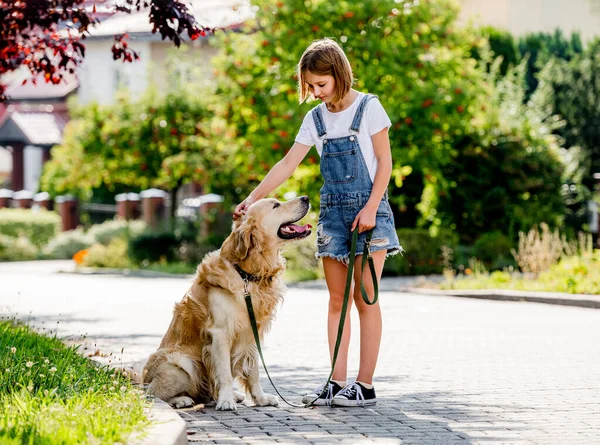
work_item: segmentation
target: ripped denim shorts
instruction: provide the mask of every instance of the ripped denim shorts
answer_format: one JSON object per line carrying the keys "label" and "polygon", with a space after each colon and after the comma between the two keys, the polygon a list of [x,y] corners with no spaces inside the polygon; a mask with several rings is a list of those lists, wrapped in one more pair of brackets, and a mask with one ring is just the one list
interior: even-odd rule
{"label": "ripped denim shorts", "polygon": [[[355,218],[359,212],[367,203],[370,193],[321,194],[321,198],[319,218],[317,226],[317,249],[316,258],[325,257],[330,257],[347,264],[351,246],[352,237],[351,228]],[[386,257],[402,252],[395,228],[393,216],[386,192],[379,205],[376,216],[376,225],[373,229],[370,252],[382,250],[388,251]],[[356,255],[361,255],[363,251],[366,237],[366,232],[359,234],[357,245]]]}

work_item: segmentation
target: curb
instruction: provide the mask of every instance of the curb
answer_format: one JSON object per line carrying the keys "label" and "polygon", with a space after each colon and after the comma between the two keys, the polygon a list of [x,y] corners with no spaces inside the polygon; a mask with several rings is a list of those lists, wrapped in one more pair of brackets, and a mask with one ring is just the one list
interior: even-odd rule
{"label": "curb", "polygon": [[152,425],[144,431],[135,435],[143,437],[135,437],[131,440],[127,441],[128,445],[188,445],[186,423],[175,411],[171,406],[157,398],[152,399],[152,406],[148,412],[148,418],[152,421]]}
{"label": "curb", "polygon": [[95,268],[80,267],[70,270],[58,270],[57,273],[79,275],[107,275],[116,276],[133,277],[156,278],[185,278],[190,279],[194,277],[194,274],[178,274],[163,272],[142,270],[126,269],[100,268]]}
{"label": "curb", "polygon": [[445,290],[418,288],[399,288],[397,292],[425,295],[458,297],[465,298],[484,299],[500,301],[519,301],[558,305],[600,309],[600,296],[581,294],[572,294],[548,292],[543,292],[521,291],[497,289],[475,290]]}

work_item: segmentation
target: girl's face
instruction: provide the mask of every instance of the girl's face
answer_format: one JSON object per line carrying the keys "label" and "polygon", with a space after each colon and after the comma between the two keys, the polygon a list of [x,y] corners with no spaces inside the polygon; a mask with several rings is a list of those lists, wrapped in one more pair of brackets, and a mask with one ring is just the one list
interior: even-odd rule
{"label": "girl's face", "polygon": [[335,95],[335,79],[330,75],[317,75],[307,71],[304,77],[310,92],[317,98],[326,103],[331,102]]}

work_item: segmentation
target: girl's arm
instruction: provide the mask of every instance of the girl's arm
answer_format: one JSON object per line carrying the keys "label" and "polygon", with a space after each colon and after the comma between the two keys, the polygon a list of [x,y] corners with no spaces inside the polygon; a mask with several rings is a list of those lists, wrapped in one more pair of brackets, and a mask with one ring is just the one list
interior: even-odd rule
{"label": "girl's arm", "polygon": [[366,205],[357,215],[350,230],[353,230],[357,225],[361,233],[374,227],[376,222],[376,215],[379,204],[384,194],[388,187],[391,176],[392,168],[392,162],[391,151],[388,133],[388,129],[386,128],[372,136],[374,151],[378,164],[371,193]]}
{"label": "girl's arm", "polygon": [[239,218],[247,209],[254,202],[265,197],[290,177],[311,148],[310,146],[295,142],[284,158],[274,165],[262,181],[250,194],[244,201],[237,206],[233,214],[234,219]]}
{"label": "girl's arm", "polygon": [[392,160],[391,151],[388,133],[388,129],[384,127],[384,129],[372,136],[373,145],[375,156],[378,162],[373,185],[370,197],[366,205],[377,209],[382,198],[389,185],[392,171]]}

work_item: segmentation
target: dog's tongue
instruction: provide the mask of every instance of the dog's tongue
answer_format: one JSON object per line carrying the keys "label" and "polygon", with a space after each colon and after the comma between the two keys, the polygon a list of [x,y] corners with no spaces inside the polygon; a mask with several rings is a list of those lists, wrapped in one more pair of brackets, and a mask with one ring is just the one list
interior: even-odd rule
{"label": "dog's tongue", "polygon": [[302,233],[311,228],[313,227],[309,224],[303,225],[302,226],[294,224],[289,224],[282,226],[282,230],[284,230],[287,232]]}

